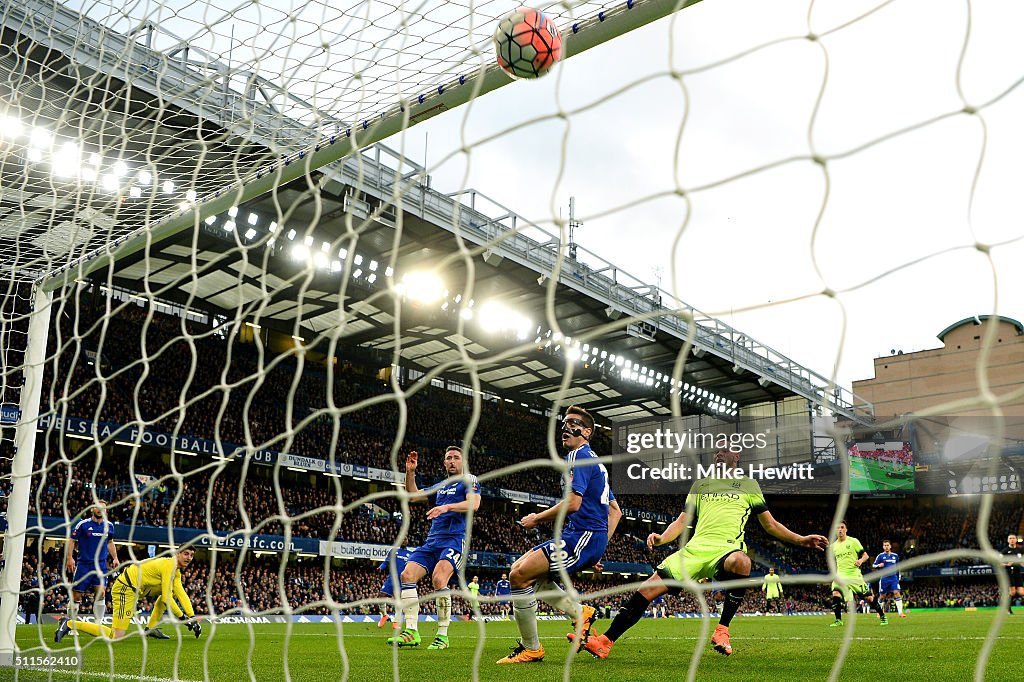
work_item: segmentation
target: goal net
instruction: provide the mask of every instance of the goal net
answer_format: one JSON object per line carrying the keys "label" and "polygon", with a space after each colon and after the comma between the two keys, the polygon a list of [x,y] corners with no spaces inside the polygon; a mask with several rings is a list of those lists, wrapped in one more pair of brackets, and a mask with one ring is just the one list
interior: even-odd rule
{"label": "goal net", "polygon": [[[920,2],[573,2],[540,7],[563,32],[564,60],[537,82],[513,82],[495,63],[491,34],[519,2],[90,3],[0,2],[0,262],[6,275],[0,324],[0,503],[4,566],[0,588],[0,665],[18,665],[18,679],[256,680],[377,679],[497,678],[494,662],[522,637],[522,556],[551,539],[552,573],[536,585],[544,677],[603,674],[587,653],[570,651],[565,607],[594,606],[602,633],[653,570],[695,530],[648,547],[684,509],[687,488],[629,479],[628,468],[713,471],[717,451],[744,450],[743,463],[773,472],[762,484],[773,516],[797,534],[834,537],[843,519],[873,559],[889,539],[901,563],[862,567],[869,579],[922,578],[917,606],[953,600],[966,609],[994,606],[953,676],[1010,675],[1003,621],[1014,577],[1001,552],[1023,521],[1018,469],[1024,389],[1013,365],[1022,232],[1014,221],[1021,66],[1006,56],[1021,17],[1013,2],[937,8]],[[847,586],[834,552],[789,546],[752,521],[745,540],[746,572],[671,577],[666,612],[699,619],[629,634],[615,654],[648,637],[673,645],[657,655],[693,679],[722,674],[711,658],[713,624],[742,586],[741,614],[832,615],[832,582]],[[849,390],[894,337],[925,347],[936,329],[979,314],[967,389],[946,396],[923,383],[907,394],[933,397],[923,408]],[[567,571],[586,544],[567,548],[574,475],[562,446],[568,406],[586,407],[596,422],[588,437],[623,515],[601,559]],[[853,618],[800,680],[871,672],[862,629]],[[405,552],[427,544],[432,527],[465,522],[464,542],[434,557],[440,567],[410,584]],[[992,416],[983,427],[934,427],[904,441],[905,412]],[[160,593],[137,583],[158,565],[174,566],[182,593]],[[647,446],[646,436],[676,429],[708,447]],[[405,655],[432,645],[450,647],[441,664]],[[783,598],[760,588],[769,567],[783,574]],[[413,613],[423,640],[392,628]],[[532,516],[560,503],[563,511],[534,528]],[[469,500],[452,512],[441,500],[469,489]]]}

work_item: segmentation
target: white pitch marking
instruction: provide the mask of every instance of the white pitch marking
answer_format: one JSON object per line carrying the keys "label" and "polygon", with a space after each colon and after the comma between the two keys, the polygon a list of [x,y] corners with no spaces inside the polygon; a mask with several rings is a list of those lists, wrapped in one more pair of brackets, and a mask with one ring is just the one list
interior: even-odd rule
{"label": "white pitch marking", "polygon": [[71,669],[27,668],[22,668],[19,672],[38,673],[57,676],[62,675],[77,677],[85,677],[109,680],[127,680],[137,682],[206,682],[202,680],[195,680],[177,677],[171,678],[120,673],[106,673],[82,671]]}

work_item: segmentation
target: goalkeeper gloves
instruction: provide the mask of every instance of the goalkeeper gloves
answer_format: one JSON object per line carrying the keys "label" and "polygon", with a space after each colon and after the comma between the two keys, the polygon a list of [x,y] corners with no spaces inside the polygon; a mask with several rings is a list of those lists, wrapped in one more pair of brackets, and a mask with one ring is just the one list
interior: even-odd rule
{"label": "goalkeeper gloves", "polygon": [[184,625],[188,630],[192,631],[197,639],[201,636],[202,632],[201,624],[193,617],[185,621]]}

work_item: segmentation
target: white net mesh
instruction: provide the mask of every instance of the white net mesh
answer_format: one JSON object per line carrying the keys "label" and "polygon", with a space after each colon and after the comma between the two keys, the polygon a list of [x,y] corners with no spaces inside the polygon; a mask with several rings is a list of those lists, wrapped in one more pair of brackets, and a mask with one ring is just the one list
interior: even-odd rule
{"label": "white net mesh", "polygon": [[[473,4],[174,3],[104,4],[0,3],[0,234],[5,272],[0,490],[8,502],[0,650],[34,657],[23,668],[82,669],[86,679],[322,679],[495,679],[494,662],[519,635],[499,581],[534,544],[566,530],[561,516],[535,536],[515,521],[565,498],[556,416],[577,402],[597,416],[594,451],[608,458],[613,420],[683,413],[705,428],[741,420],[779,430],[766,462],[820,466],[848,486],[851,464],[811,412],[867,420],[871,405],[841,386],[856,372],[845,324],[876,333],[863,301],[883,320],[942,299],[953,310],[1005,310],[951,290],[978,271],[971,261],[958,279],[922,267],[976,247],[996,290],[1016,306],[1020,228],[1008,220],[1019,164],[998,157],[1014,146],[1020,64],[993,54],[1013,40],[1014,5],[948,10],[910,2],[760,5],[704,3],[587,55],[586,74],[563,69],[510,95],[480,97],[508,82],[494,65],[489,38],[516,2]],[[939,653],[950,676],[1010,679],[1009,640],[1001,625],[1013,578],[996,555],[1023,520],[1013,427],[999,423],[997,441],[1007,454],[956,471],[957,484],[1019,491],[1001,498],[798,496],[800,485],[777,489],[768,506],[796,534],[829,533],[843,516],[871,556],[893,539],[905,578],[920,572],[906,604],[1001,607],[955,630],[973,649]],[[453,583],[453,611],[478,621],[452,625],[450,658],[425,668],[374,627],[384,610],[400,620],[401,568],[382,559],[425,542],[431,519],[402,486],[408,453],[419,452],[420,488],[444,479],[443,456],[455,442],[483,488]],[[155,594],[140,596],[128,632],[161,626],[177,643],[142,637],[108,643],[85,626],[55,646],[54,628],[81,586],[76,621],[117,625],[124,609],[111,582],[106,608],[69,565],[68,544],[102,501],[122,567],[173,556],[173,546],[199,549],[181,579],[204,638],[153,617]],[[612,616],[677,542],[649,552],[645,541],[683,511],[682,496],[625,494],[623,520],[603,557],[604,571],[558,576],[570,593]],[[827,637],[807,618],[768,627],[744,620],[736,639],[741,656],[762,636],[770,659],[795,680],[872,672],[874,642],[852,618],[841,636]],[[835,560],[786,544],[751,522],[747,537],[752,575],[782,569],[787,597],[769,604],[753,578],[739,612],[830,613]],[[986,325],[969,392],[933,399],[931,411],[1019,410],[1024,394],[1003,327]],[[673,667],[687,661],[689,679],[746,675],[706,659],[712,619],[641,625],[616,650],[621,674],[643,680],[645,637],[670,642]],[[570,57],[691,3],[653,2],[554,4]],[[784,343],[785,355],[737,330],[778,315],[822,325],[794,329],[827,352],[814,358],[825,377],[786,357],[810,355],[803,341]],[[548,659],[525,676],[607,676],[598,662],[566,652],[564,623],[540,623]],[[712,587],[689,582],[665,607],[670,614],[700,615],[728,608]],[[589,215],[564,217],[557,207],[570,184],[585,185]],[[894,635],[899,641],[942,640],[952,631],[924,614],[921,629]],[[473,113],[438,118],[430,146],[407,128],[469,101]],[[434,621],[438,583],[419,581],[420,615]],[[871,480],[872,435],[858,451],[856,476]],[[667,268],[670,292],[627,269]],[[914,39],[932,13],[941,29],[934,42]],[[43,385],[38,406],[22,394],[26,375]],[[911,282],[880,300],[876,281]],[[679,299],[703,287],[702,313]],[[900,477],[927,474],[891,457]],[[49,330],[28,339],[32,311]],[[903,453],[885,437],[877,452]],[[542,601],[568,603],[546,586]],[[24,359],[33,342],[45,362]],[[424,623],[422,650],[435,628]]]}

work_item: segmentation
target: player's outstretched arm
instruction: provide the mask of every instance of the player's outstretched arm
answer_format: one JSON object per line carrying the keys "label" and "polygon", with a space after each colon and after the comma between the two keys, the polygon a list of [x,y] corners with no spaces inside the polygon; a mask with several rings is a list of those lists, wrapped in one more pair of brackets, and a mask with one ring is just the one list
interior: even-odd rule
{"label": "player's outstretched arm", "polygon": [[647,539],[647,545],[649,549],[672,542],[677,539],[686,527],[686,514],[684,510],[662,533],[651,533]]}
{"label": "player's outstretched arm", "polygon": [[431,508],[427,514],[427,519],[431,520],[449,511],[453,512],[464,513],[468,512],[471,507],[475,513],[479,508],[481,500],[481,495],[467,492],[466,500],[455,503],[442,505]]}
{"label": "player's outstretched arm", "polygon": [[574,490],[570,494],[567,500],[563,500],[543,511],[539,513],[529,514],[523,517],[519,522],[524,528],[529,529],[533,528],[543,523],[556,519],[563,504],[567,507],[566,515],[576,512],[580,507],[582,503],[582,495]]}
{"label": "player's outstretched arm", "polygon": [[778,539],[797,546],[824,551],[829,545],[827,538],[821,535],[800,535],[790,530],[775,519],[770,512],[766,510],[757,515],[758,520],[766,532]]}

